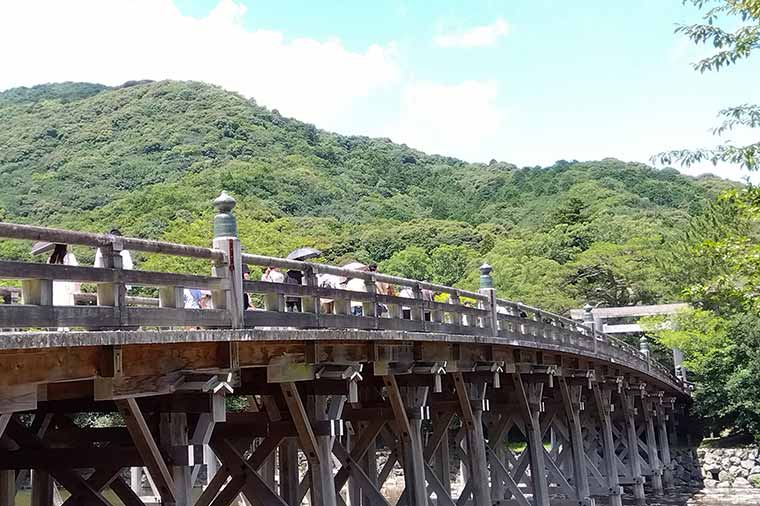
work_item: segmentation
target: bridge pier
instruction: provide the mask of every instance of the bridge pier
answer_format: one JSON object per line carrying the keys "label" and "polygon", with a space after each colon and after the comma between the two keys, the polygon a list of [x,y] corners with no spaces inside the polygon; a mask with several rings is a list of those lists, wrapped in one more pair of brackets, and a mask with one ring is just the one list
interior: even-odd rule
{"label": "bridge pier", "polygon": [[632,485],[634,497],[637,503],[643,503],[645,500],[644,487],[644,480],[641,469],[641,462],[639,448],[639,439],[636,427],[635,418],[635,406],[634,408],[635,397],[627,391],[627,386],[623,386],[619,392],[619,396],[622,406],[624,420],[623,421],[625,433],[627,455],[628,471]]}
{"label": "bridge pier", "polygon": [[654,409],[652,400],[649,395],[645,394],[641,397],[642,405],[642,411],[645,427],[648,462],[651,472],[650,483],[653,491],[656,496],[663,496],[662,466],[660,458],[658,454],[658,448],[654,424]]}

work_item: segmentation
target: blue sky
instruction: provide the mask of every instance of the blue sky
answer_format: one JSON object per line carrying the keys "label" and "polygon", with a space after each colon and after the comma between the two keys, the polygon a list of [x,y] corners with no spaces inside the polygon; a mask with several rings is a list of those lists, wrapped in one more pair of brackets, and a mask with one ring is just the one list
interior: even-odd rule
{"label": "blue sky", "polygon": [[[486,162],[493,158],[523,165],[547,165],[558,159],[588,160],[609,157],[645,162],[657,151],[683,147],[710,146],[720,141],[709,134],[719,109],[741,103],[760,103],[760,68],[753,59],[718,74],[699,75],[688,65],[708,50],[694,47],[673,31],[677,23],[697,22],[700,13],[676,0],[608,1],[489,0],[421,2],[402,1],[342,2],[230,0],[74,0],[70,2],[20,1],[0,5],[0,44],[14,40],[14,53],[0,78],[0,88],[63,80],[87,80],[116,84],[128,79],[199,79],[237,91],[285,114],[340,133],[382,136],[428,151]],[[703,166],[687,171],[694,174],[709,170],[734,179],[744,176],[736,168]],[[739,141],[747,141],[748,133],[738,132]]]}

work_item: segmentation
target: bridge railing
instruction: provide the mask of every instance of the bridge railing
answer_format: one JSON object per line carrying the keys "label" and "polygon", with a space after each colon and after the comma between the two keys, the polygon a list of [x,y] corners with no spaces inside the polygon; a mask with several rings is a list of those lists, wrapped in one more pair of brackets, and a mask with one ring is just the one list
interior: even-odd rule
{"label": "bridge railing", "polygon": [[[177,273],[125,270],[121,268],[121,251],[126,250],[163,254],[210,260],[216,264],[226,264],[227,258],[224,252],[207,248],[103,234],[97,234],[0,222],[0,237],[100,248],[106,267],[97,267],[10,261],[0,261],[0,279],[21,280],[22,304],[0,305],[0,328],[66,328],[75,327],[88,329],[123,328],[146,326],[164,327],[177,326],[228,327],[231,319],[228,310],[223,307],[205,310],[184,308],[183,288],[196,288],[224,294],[231,289],[230,280],[222,277]],[[97,293],[86,294],[76,293],[62,304],[54,304],[54,285],[61,282],[95,284]],[[159,299],[126,296],[127,286],[158,288]],[[94,301],[96,305],[75,305]]]}
{"label": "bridge railing", "polygon": [[[483,305],[489,298],[479,293],[431,283],[360,270],[347,269],[328,265],[247,254],[242,254],[243,261],[250,265],[299,271],[305,282],[301,285],[261,281],[244,281],[244,292],[263,295],[264,311],[245,312],[245,326],[288,326],[297,322],[296,326],[313,327],[400,330],[427,332],[463,333],[473,335],[491,335],[488,322],[490,313]],[[364,292],[326,286],[320,282],[320,275],[330,275],[342,280],[361,279],[364,283]],[[392,286],[394,295],[380,293],[377,288],[383,284]],[[431,293],[448,294],[447,302],[434,301]],[[298,308],[297,312],[287,310]]]}
{"label": "bridge railing", "polygon": [[[673,386],[680,384],[670,371],[636,348],[574,320],[533,307],[496,297],[490,281],[490,268],[481,271],[481,285],[487,279],[486,286],[477,292],[362,270],[355,270],[318,263],[241,253],[229,197],[225,195],[224,206],[216,220],[222,217],[222,227],[215,222],[215,249],[104,234],[98,234],[0,222],[0,237],[100,248],[105,267],[76,266],[0,260],[0,279],[21,280],[22,304],[0,304],[0,329],[82,328],[87,330],[184,327],[203,328],[267,328],[390,330],[472,336],[474,342],[485,342],[489,339],[538,349],[577,352],[646,372]],[[209,260],[212,265],[212,275],[126,270],[121,266],[121,251],[126,250]],[[268,268],[299,271],[302,284],[242,279],[242,263]],[[54,303],[54,284],[58,282],[90,283],[96,285],[96,293],[76,293],[68,304]],[[185,308],[184,289],[209,290],[212,303],[207,309]],[[127,296],[127,286],[158,288],[158,298]],[[350,279],[364,280],[364,292],[341,288]],[[263,306],[243,311],[243,293]],[[325,283],[332,278],[343,282]],[[381,294],[388,285],[394,289]]]}

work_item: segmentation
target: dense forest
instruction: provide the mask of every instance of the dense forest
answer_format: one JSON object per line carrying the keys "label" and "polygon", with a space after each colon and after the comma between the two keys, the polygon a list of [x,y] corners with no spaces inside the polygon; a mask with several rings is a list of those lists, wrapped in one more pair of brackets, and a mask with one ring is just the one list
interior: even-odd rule
{"label": "dense forest", "polygon": [[[223,189],[234,195],[241,239],[247,252],[282,256],[298,246],[314,246],[323,251],[322,261],[340,264],[352,260],[377,262],[383,272],[470,288],[477,286],[477,266],[484,261],[493,265],[496,288],[501,296],[560,312],[584,305],[626,305],[681,301],[692,302],[697,309],[684,317],[678,332],[658,333],[665,342],[685,347],[711,339],[729,342],[731,333],[753,331],[745,310],[755,299],[736,290],[759,272],[740,271],[756,253],[745,239],[756,235],[758,192],[714,176],[688,177],[671,168],[661,169],[614,159],[586,162],[560,160],[550,167],[520,167],[501,161],[479,164],[424,153],[386,139],[339,135],[280,115],[234,93],[204,83],[134,81],[115,88],[89,83],[65,83],[13,89],[0,93],[0,220],[102,232],[117,227],[127,235],[202,245],[211,244],[212,199]],[[207,271],[208,265],[157,256],[138,257],[137,268]],[[30,259],[28,245],[0,241],[1,258]],[[752,407],[744,407],[740,429],[760,433]],[[709,414],[716,430],[728,426],[731,413],[717,414],[715,405]],[[725,394],[707,387],[704,406]],[[743,361],[752,363],[756,348],[747,348]],[[726,247],[736,257],[734,265],[726,261]],[[80,260],[91,261],[92,251],[81,251]],[[737,364],[724,359],[721,372]]]}
{"label": "dense forest", "polygon": [[[429,155],[389,140],[337,135],[280,115],[238,95],[200,82],[132,82],[116,88],[84,83],[62,83],[0,92],[0,180],[0,217],[6,220],[105,231],[117,226],[128,235],[201,244],[210,243],[211,201],[223,188],[235,196],[242,240],[247,251],[281,255],[300,245],[320,247],[327,262],[376,261],[386,271],[444,283],[474,285],[477,262],[491,261],[501,294],[561,312],[588,302],[610,305],[648,303],[678,298],[678,290],[660,277],[653,260],[664,244],[721,192],[736,185],[715,177],[689,178],[672,169],[661,170],[611,159],[594,162],[557,161],[552,167],[519,167],[494,160],[486,165]],[[27,252],[19,248],[4,255],[23,256]]]}

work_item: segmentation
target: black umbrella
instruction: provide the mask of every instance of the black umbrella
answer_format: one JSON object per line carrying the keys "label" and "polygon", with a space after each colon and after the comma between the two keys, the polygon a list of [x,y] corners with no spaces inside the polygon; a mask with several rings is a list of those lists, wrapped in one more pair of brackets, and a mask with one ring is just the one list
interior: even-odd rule
{"label": "black umbrella", "polygon": [[317,257],[323,253],[321,251],[314,248],[308,247],[303,247],[297,249],[293,251],[287,255],[287,259],[296,260],[304,260]]}

